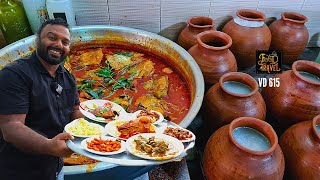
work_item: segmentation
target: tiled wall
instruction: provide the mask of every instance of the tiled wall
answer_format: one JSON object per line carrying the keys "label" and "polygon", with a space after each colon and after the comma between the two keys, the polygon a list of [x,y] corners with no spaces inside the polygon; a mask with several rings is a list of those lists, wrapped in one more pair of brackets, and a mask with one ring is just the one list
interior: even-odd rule
{"label": "tiled wall", "polygon": [[280,18],[281,13],[285,11],[293,11],[301,13],[307,16],[309,20],[306,24],[310,34],[310,39],[309,46],[315,46],[320,47],[320,0],[228,0],[224,1],[220,0],[129,0],[73,0],[74,7],[76,12],[77,25],[102,24],[109,25],[115,25],[126,26],[141,29],[160,34],[170,39],[175,40],[182,29],[185,27],[187,19],[191,16],[195,16],[199,15],[208,16],[214,19],[217,29],[221,29],[225,23],[233,17],[238,9],[253,9],[261,11],[268,17],[267,23],[276,18]]}

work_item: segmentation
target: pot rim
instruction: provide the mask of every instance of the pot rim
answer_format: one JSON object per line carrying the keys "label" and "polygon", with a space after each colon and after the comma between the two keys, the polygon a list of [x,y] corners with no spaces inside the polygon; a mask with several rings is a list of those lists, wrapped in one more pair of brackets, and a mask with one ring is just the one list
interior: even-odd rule
{"label": "pot rim", "polygon": [[[189,18],[187,22],[188,24],[189,25],[196,28],[213,28],[215,24],[213,19],[207,16],[193,16]],[[199,19],[204,19],[208,21],[209,22],[210,22],[209,24],[205,25],[198,25],[192,22],[192,21],[197,20],[201,20]]]}
{"label": "pot rim", "polygon": [[[240,117],[235,119],[230,123],[228,131],[229,131],[229,137],[234,144],[240,149],[248,153],[261,156],[270,154],[271,153],[275,150],[278,145],[278,137],[271,125],[264,121],[256,118],[250,117]],[[250,127],[258,131],[268,138],[269,142],[270,142],[271,146],[270,148],[264,151],[257,151],[251,150],[240,145],[234,138],[232,132],[236,127]]]}
{"label": "pot rim", "polygon": [[320,114],[316,116],[315,116],[312,121],[312,127],[313,131],[319,140],[320,140],[320,133],[317,129],[316,126],[319,125],[320,125]]}
{"label": "pot rim", "polygon": [[[208,30],[200,33],[196,36],[197,42],[199,45],[207,49],[218,50],[223,50],[227,49],[232,45],[232,41],[231,37],[227,34],[219,31],[213,30]],[[227,42],[227,44],[223,46],[219,47],[212,46],[208,45],[202,41],[202,38],[206,36],[210,36],[209,38],[213,39],[212,40],[217,37],[222,39]]]}
{"label": "pot rim", "polygon": [[[242,19],[249,21],[265,21],[266,17],[267,16],[263,13],[259,11],[250,9],[240,9],[242,10],[238,10],[236,13],[237,16]],[[257,16],[257,18],[246,17],[244,14],[246,13],[250,13],[249,14]]]}
{"label": "pot rim", "polygon": [[[297,23],[302,24],[306,23],[308,20],[308,18],[302,14],[294,12],[284,12],[281,14],[281,18],[286,21],[289,21]],[[289,15],[291,15],[299,18],[302,20],[298,20],[287,17]]]}
{"label": "pot rim", "polygon": [[[257,93],[258,91],[258,84],[254,78],[248,74],[247,73],[239,72],[229,72],[225,74],[219,79],[219,84],[222,89],[227,93],[233,96],[242,97],[248,97],[253,95]],[[247,94],[239,94],[228,91],[223,85],[224,81],[225,83],[227,81],[233,81],[240,82],[248,86],[252,89],[252,92],[251,92]]]}
{"label": "pot rim", "polygon": [[[300,79],[308,83],[315,85],[320,86],[320,82],[313,81],[307,78],[306,78],[299,73],[300,69],[303,69],[303,71],[308,72],[311,70],[315,71],[310,73],[319,77],[320,73],[320,64],[319,64],[315,62],[304,60],[298,60],[294,62],[292,66],[292,70],[295,75],[296,76]],[[319,75],[314,74],[314,72],[319,72]],[[304,70],[305,69],[307,70]]]}

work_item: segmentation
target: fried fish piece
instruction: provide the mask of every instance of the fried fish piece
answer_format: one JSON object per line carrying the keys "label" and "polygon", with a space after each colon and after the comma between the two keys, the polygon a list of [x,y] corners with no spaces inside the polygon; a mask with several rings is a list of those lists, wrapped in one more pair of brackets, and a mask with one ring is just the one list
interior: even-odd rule
{"label": "fried fish piece", "polygon": [[99,49],[92,51],[86,52],[80,55],[78,61],[78,65],[81,66],[92,65],[96,64],[100,64],[101,60],[103,59],[103,55],[102,50],[100,47]]}
{"label": "fried fish piece", "polygon": [[168,95],[168,89],[169,83],[168,76],[161,76],[160,78],[156,79],[152,79],[148,81],[143,84],[144,89],[154,92],[154,93],[157,98],[161,98]]}
{"label": "fried fish piece", "polygon": [[155,132],[154,128],[151,125],[151,120],[149,117],[145,116],[141,116],[141,117],[123,124],[124,125],[117,126],[118,131],[121,133],[120,137],[127,138],[128,138],[136,134],[143,133],[151,133]]}
{"label": "fried fish piece", "polygon": [[91,164],[99,162],[99,161],[89,158],[86,157],[76,153],[72,153],[69,157],[65,157],[64,160],[64,165],[78,165]]}
{"label": "fried fish piece", "polygon": [[112,68],[116,70],[119,70],[125,67],[126,66],[130,66],[135,64],[138,62],[139,62],[143,61],[143,57],[142,59],[143,54],[139,53],[129,52],[117,52],[119,53],[111,54],[106,55],[106,64],[108,64],[109,63]]}
{"label": "fried fish piece", "polygon": [[148,94],[146,95],[140,96],[135,102],[134,104],[136,107],[141,106],[148,110],[152,110],[160,112],[162,114],[164,114],[167,109],[168,111],[168,107],[166,101],[159,99],[158,99],[154,96],[152,94]]}
{"label": "fried fish piece", "polygon": [[150,60],[145,60],[147,61],[143,61],[137,64],[132,68],[131,67],[130,73],[135,75],[134,76],[135,78],[139,78],[148,77],[153,75],[155,69],[154,68],[154,63]]}

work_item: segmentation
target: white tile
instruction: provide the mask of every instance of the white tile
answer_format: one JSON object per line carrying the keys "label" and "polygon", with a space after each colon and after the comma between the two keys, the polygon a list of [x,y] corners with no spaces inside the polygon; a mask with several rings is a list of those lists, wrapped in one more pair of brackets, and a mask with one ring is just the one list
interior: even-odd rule
{"label": "white tile", "polygon": [[230,20],[236,16],[236,12],[241,9],[249,9],[256,10],[258,5],[258,0],[233,0],[225,1],[213,0],[210,4],[210,17],[214,19],[215,23],[215,27],[219,30],[221,30],[226,23]]}
{"label": "white tile", "polygon": [[186,27],[186,23],[189,18],[193,16],[209,16],[210,2],[210,0],[161,0],[161,30],[159,34],[165,37],[174,41],[176,41],[177,38],[181,31]]}
{"label": "white tile", "polygon": [[303,5],[304,0],[259,0],[259,3],[258,10],[264,13],[265,13],[268,18],[273,17],[277,18],[277,19],[281,17],[281,13],[288,11],[299,12],[301,9]]}
{"label": "white tile", "polygon": [[319,14],[320,2],[319,0],[305,0],[304,5],[303,3],[302,11],[305,10],[311,10],[318,11]]}
{"label": "white tile", "polygon": [[73,0],[72,3],[73,3],[73,7],[75,12],[76,20],[77,25],[109,25],[109,18],[108,5],[106,0],[93,0],[89,1],[85,0]]}
{"label": "white tile", "polygon": [[123,0],[108,0],[110,16],[110,24],[112,25],[125,26],[145,30],[151,32],[158,33],[160,30],[160,0],[129,0],[131,1]]}
{"label": "white tile", "polygon": [[183,22],[183,23],[187,22],[188,18],[192,16],[209,16],[210,2],[209,0],[161,0],[161,29],[167,28],[175,24]]}
{"label": "white tile", "polygon": [[214,0],[210,3],[210,16],[214,18],[214,19],[218,19],[222,17],[229,16],[235,17],[236,16],[236,12],[241,9],[251,9],[256,10],[258,5],[258,0],[230,0],[226,1]]}
{"label": "white tile", "polygon": [[301,9],[300,13],[306,16],[310,20],[306,23],[309,24],[311,22],[316,22],[318,24],[319,30],[320,32],[320,1],[318,0],[306,0],[302,8]]}

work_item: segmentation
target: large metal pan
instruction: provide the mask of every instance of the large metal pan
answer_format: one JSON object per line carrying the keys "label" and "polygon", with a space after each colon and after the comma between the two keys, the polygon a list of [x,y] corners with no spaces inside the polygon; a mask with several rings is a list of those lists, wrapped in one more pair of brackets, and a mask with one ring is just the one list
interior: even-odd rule
{"label": "large metal pan", "polygon": [[[187,127],[191,123],[201,107],[204,93],[204,80],[200,68],[190,54],[174,42],[156,34],[136,29],[126,27],[112,26],[79,26],[71,29],[72,37],[72,44],[86,43],[91,42],[92,45],[96,45],[108,43],[111,44],[132,44],[145,50],[164,57],[170,60],[170,63],[178,68],[182,74],[188,81],[191,92],[191,97],[192,103],[188,113],[179,125],[183,127]],[[7,46],[0,50],[0,68],[7,63],[17,59],[30,53],[34,50],[34,44],[35,36],[30,36]]]}
{"label": "large metal pan", "polygon": [[[188,82],[191,93],[191,99],[192,101],[191,106],[187,114],[179,124],[181,127],[187,127],[193,120],[197,114],[202,104],[204,93],[204,83],[203,76],[199,67],[190,54],[177,44],[163,37],[156,34],[132,28],[115,26],[79,26],[71,29],[72,41],[72,45],[83,43],[89,43],[98,45],[106,43],[119,44],[131,44],[140,47],[145,50],[156,54],[170,60],[171,64],[177,67]],[[31,53],[35,48],[35,40],[36,36],[30,36],[7,46],[0,50],[0,69],[6,64]],[[104,171],[108,171],[108,175],[110,178],[110,172],[114,172],[122,171],[121,168],[129,168],[107,163],[100,163],[90,171],[95,172],[101,172],[97,175],[102,178],[101,174],[105,174]],[[86,173],[89,167],[85,165],[78,166],[64,167],[65,173],[72,176],[78,174]],[[151,167],[134,167],[139,169],[138,170],[131,167],[135,172],[135,177],[136,177],[150,170]],[[131,173],[130,175],[124,172],[132,172],[127,170],[126,170],[122,173],[122,177],[130,177],[134,178]]]}

